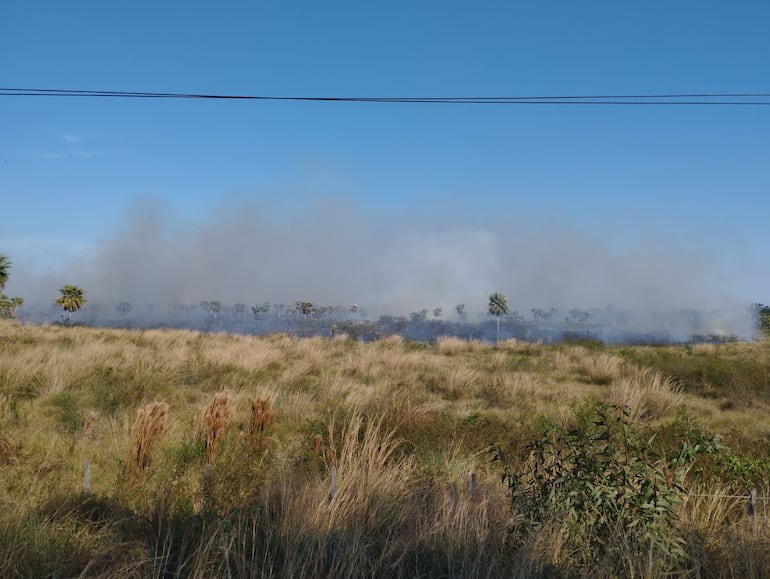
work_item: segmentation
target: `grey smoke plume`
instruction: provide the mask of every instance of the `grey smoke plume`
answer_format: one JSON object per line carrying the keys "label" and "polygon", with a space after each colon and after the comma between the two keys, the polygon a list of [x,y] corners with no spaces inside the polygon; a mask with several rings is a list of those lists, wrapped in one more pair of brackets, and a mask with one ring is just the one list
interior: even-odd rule
{"label": "grey smoke plume", "polygon": [[414,214],[371,214],[343,200],[330,199],[307,204],[292,211],[277,211],[266,205],[241,203],[220,207],[201,222],[185,221],[167,208],[151,202],[139,203],[129,211],[120,227],[100,244],[94,256],[70,263],[65,271],[41,279],[28,276],[19,291],[28,291],[28,303],[48,307],[62,283],[75,283],[85,288],[90,303],[112,308],[119,301],[165,305],[213,300],[251,305],[264,302],[291,304],[304,298],[319,304],[359,304],[369,312],[370,320],[381,314],[404,315],[423,308],[442,307],[447,318],[461,302],[473,319],[485,316],[487,295],[500,290],[508,295],[511,307],[529,318],[530,307],[559,308],[564,316],[569,308],[603,308],[608,305],[635,311],[640,330],[666,328],[665,312],[677,308],[699,309],[714,316],[714,330],[749,336],[752,324],[745,305],[722,294],[727,282],[709,255],[694,248],[684,248],[659,235],[617,248],[610,239],[546,220],[531,222],[523,214],[460,225],[458,220]]}

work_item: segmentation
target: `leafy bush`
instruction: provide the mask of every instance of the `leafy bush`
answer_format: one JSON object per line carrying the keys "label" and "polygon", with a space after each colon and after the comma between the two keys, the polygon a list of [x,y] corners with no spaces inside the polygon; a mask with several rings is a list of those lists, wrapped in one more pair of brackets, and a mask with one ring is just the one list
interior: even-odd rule
{"label": "leafy bush", "polygon": [[566,547],[566,565],[570,572],[582,572],[600,565],[615,565],[613,572],[621,576],[631,574],[632,554],[654,554],[658,564],[674,569],[682,567],[686,559],[685,542],[677,530],[675,507],[679,501],[687,467],[701,451],[714,450],[716,444],[705,440],[682,443],[679,454],[669,460],[654,449],[654,437],[643,441],[631,429],[625,413],[606,406],[597,406],[593,423],[585,428],[566,431],[551,424],[545,427],[541,436],[526,447],[524,465],[516,469],[506,462],[504,454],[496,449],[493,458],[503,462],[502,481],[507,485],[515,521],[516,543],[523,545],[539,532],[555,526]]}

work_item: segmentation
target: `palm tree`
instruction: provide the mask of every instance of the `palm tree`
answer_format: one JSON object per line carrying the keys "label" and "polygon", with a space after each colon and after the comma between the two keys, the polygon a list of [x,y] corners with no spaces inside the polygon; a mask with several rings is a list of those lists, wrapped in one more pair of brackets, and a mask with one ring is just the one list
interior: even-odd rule
{"label": "palm tree", "polygon": [[297,313],[302,315],[303,318],[301,323],[299,332],[303,334],[304,332],[304,326],[307,324],[308,316],[316,310],[313,303],[307,300],[295,302],[295,309]]}
{"label": "palm tree", "polygon": [[0,292],[4,289],[8,279],[9,275],[9,271],[11,267],[12,263],[6,255],[0,254]]}
{"label": "palm tree", "polygon": [[18,296],[10,298],[11,308],[11,312],[12,316],[15,316],[16,312],[21,308],[24,302],[24,299]]}
{"label": "palm tree", "polygon": [[304,301],[296,301],[295,306],[296,311],[306,317],[313,311],[314,306],[312,302],[306,300]]}
{"label": "palm tree", "polygon": [[10,299],[4,293],[0,293],[0,318],[8,318],[12,317],[13,311],[13,307]]}
{"label": "palm tree", "polygon": [[509,309],[506,295],[498,292],[490,295],[489,297],[488,310],[488,314],[496,317],[497,330],[496,337],[496,343],[499,343],[499,339],[500,317],[503,315],[508,313]]}
{"label": "palm tree", "polygon": [[72,313],[80,309],[86,302],[85,293],[83,289],[74,285],[65,285],[58,291],[63,295],[54,302],[61,307],[68,315],[67,320],[71,320]]}

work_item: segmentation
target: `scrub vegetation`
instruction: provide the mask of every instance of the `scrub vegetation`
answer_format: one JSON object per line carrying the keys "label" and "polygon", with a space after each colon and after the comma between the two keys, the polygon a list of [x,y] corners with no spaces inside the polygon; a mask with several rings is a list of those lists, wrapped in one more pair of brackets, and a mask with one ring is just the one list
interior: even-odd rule
{"label": "scrub vegetation", "polygon": [[[433,343],[409,341],[397,336],[364,343],[339,332],[334,337],[250,336],[177,330],[118,330],[59,325],[36,326],[0,319],[0,576],[183,577],[466,577],[765,576],[770,566],[770,532],[766,500],[770,487],[770,342],[661,346],[605,346],[598,342],[543,344],[504,339],[494,344],[451,337]],[[748,515],[750,489],[757,489],[753,516]]]}

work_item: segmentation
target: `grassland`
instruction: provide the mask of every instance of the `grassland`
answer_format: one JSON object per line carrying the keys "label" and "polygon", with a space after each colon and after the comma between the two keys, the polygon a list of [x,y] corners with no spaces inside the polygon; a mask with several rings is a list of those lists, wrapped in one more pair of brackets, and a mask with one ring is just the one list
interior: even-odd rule
{"label": "grassland", "polygon": [[[0,576],[253,577],[441,577],[684,576],[767,576],[770,565],[770,533],[766,500],[770,484],[770,342],[691,346],[607,347],[597,343],[541,345],[510,341],[496,346],[450,338],[432,344],[407,342],[396,337],[366,344],[345,338],[252,337],[167,330],[136,331],[24,325],[0,319]],[[568,484],[530,476],[559,464],[574,475],[578,461],[597,478],[571,478],[583,503],[561,498],[556,506],[532,506],[530,490],[547,488],[554,497]],[[673,499],[634,504],[632,497],[648,482],[651,495]],[[748,489],[758,489],[754,518],[746,515]],[[602,439],[601,415],[618,428]],[[91,465],[90,489],[84,489],[85,461]],[[539,455],[543,470],[531,467]]]}

